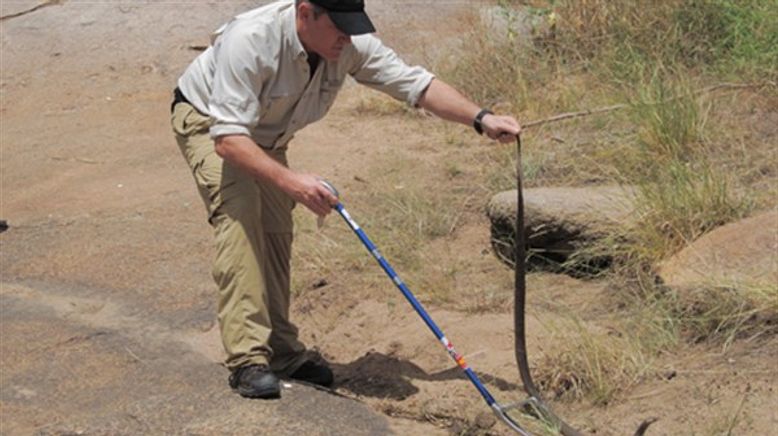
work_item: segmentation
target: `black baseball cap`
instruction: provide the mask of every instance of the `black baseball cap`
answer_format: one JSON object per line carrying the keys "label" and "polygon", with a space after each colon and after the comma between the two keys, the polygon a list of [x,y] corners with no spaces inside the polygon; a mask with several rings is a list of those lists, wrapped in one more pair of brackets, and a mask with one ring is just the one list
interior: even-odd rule
{"label": "black baseball cap", "polygon": [[348,35],[358,35],[372,33],[376,31],[371,21],[364,10],[364,0],[307,0],[311,3],[320,6],[326,10],[330,18],[336,26],[340,30]]}

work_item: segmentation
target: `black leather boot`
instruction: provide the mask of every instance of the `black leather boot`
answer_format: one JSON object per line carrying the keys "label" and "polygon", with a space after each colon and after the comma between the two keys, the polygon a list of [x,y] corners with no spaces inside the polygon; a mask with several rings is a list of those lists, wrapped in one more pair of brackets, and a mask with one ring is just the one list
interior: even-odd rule
{"label": "black leather boot", "polygon": [[255,364],[243,366],[234,370],[229,378],[229,384],[232,389],[236,390],[242,397],[268,399],[280,397],[280,384],[278,379],[269,369],[266,365],[258,365]]}

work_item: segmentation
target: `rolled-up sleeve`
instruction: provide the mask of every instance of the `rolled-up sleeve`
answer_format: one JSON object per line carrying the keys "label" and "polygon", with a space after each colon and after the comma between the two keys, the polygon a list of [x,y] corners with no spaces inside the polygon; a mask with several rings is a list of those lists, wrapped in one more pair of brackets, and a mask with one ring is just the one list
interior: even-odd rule
{"label": "rolled-up sleeve", "polygon": [[208,105],[209,113],[212,119],[210,134],[213,138],[233,134],[251,136],[251,130],[259,123],[260,111],[259,96],[263,86],[264,78],[268,76],[268,66],[263,60],[267,51],[267,39],[258,34],[259,30],[242,27],[228,29],[217,40],[214,45],[215,67],[211,96]]}
{"label": "rolled-up sleeve", "polygon": [[349,72],[357,82],[387,94],[398,100],[403,101],[412,106],[417,106],[419,100],[435,76],[421,66],[409,66],[400,59],[394,51],[387,47],[375,36],[369,34],[355,37],[351,40],[357,55],[354,64]]}

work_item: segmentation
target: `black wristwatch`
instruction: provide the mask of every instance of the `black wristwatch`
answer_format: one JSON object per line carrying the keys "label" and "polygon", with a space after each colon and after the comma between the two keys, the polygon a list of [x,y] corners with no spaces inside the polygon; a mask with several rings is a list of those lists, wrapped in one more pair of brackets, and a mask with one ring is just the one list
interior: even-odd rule
{"label": "black wristwatch", "polygon": [[474,128],[479,135],[483,135],[483,130],[482,121],[483,117],[488,114],[494,114],[491,110],[483,108],[478,114],[477,114],[474,120],[473,125]]}

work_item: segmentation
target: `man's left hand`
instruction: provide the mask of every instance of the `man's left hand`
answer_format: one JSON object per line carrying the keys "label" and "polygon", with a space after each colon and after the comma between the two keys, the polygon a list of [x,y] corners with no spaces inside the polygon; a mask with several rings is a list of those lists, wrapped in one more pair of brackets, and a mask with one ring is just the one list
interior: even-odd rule
{"label": "man's left hand", "polygon": [[516,136],[521,132],[521,127],[517,120],[510,116],[487,114],[483,118],[481,123],[485,134],[492,139],[504,143],[515,141]]}

